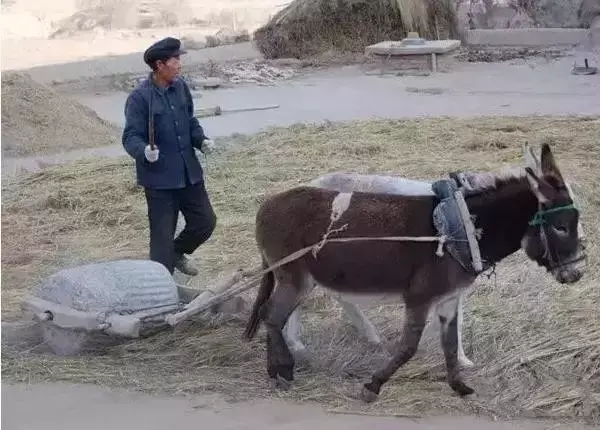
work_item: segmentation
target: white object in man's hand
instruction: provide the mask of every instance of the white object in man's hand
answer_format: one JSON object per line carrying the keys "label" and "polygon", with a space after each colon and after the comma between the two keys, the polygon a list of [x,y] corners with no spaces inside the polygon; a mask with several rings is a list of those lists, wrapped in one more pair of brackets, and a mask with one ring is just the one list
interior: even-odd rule
{"label": "white object in man's hand", "polygon": [[213,140],[209,139],[204,139],[202,143],[201,148],[202,152],[206,154],[208,153],[212,153],[214,150],[216,146]]}
{"label": "white object in man's hand", "polygon": [[151,149],[150,145],[145,146],[145,156],[148,161],[152,163],[157,161],[159,156],[159,149],[155,146],[154,150]]}

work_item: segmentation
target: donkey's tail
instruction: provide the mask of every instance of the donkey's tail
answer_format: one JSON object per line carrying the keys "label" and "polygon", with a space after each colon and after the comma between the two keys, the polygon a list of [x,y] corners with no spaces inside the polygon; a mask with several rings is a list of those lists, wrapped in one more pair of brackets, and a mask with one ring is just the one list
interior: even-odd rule
{"label": "donkey's tail", "polygon": [[[273,272],[271,271],[263,275],[257,295],[254,302],[250,317],[243,335],[244,339],[249,341],[254,337],[260,325],[260,313],[263,306],[272,294],[274,287],[275,281]],[[268,268],[268,264],[263,255],[262,262],[262,266],[263,270]]]}

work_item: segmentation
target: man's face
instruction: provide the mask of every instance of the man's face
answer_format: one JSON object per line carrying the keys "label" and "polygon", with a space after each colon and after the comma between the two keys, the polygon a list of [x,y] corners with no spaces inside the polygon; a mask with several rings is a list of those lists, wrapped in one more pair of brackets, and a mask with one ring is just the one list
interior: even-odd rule
{"label": "man's face", "polygon": [[177,57],[172,57],[165,61],[158,61],[157,66],[157,71],[160,78],[168,82],[172,82],[181,72],[181,68],[180,57],[176,56]]}

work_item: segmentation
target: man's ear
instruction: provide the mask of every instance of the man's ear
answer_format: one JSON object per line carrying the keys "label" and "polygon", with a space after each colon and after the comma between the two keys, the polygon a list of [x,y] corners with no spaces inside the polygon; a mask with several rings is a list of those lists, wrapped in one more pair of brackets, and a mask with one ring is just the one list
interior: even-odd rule
{"label": "man's ear", "polygon": [[540,203],[548,203],[554,197],[555,191],[551,185],[542,178],[538,177],[531,167],[526,167],[525,169],[528,181],[532,190]]}

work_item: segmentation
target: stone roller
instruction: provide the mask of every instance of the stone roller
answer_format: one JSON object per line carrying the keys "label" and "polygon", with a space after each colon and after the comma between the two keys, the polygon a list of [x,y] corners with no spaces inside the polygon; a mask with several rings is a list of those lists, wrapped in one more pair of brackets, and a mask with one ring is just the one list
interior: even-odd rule
{"label": "stone roller", "polygon": [[[240,270],[201,291],[179,286],[162,264],[147,260],[118,260],[83,265],[61,270],[44,279],[38,286],[33,294],[25,299],[22,306],[25,313],[37,321],[43,339],[53,352],[59,355],[73,355],[88,347],[115,343],[124,338],[137,338],[145,336],[170,325],[168,319],[179,315],[178,322],[200,312],[190,312],[189,305],[200,306],[209,301],[214,302],[214,298],[233,286],[242,276]],[[207,305],[198,309],[208,310]]]}

